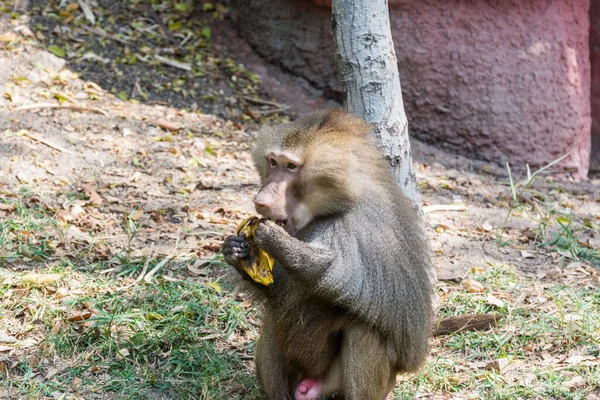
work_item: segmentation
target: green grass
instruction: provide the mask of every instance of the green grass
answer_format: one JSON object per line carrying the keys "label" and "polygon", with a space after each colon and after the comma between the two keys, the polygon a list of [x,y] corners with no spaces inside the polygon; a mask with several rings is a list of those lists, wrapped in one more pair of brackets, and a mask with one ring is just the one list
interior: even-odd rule
{"label": "green grass", "polygon": [[[446,288],[450,292],[440,312],[445,316],[472,313],[487,313],[492,312],[503,315],[499,328],[486,332],[464,332],[437,339],[433,356],[423,370],[416,374],[404,377],[395,390],[395,399],[411,399],[419,394],[437,392],[459,395],[463,398],[498,399],[581,399],[584,393],[597,393],[600,389],[600,376],[597,369],[600,350],[600,290],[582,285],[566,285],[559,282],[542,285],[521,278],[508,265],[491,266],[482,273],[475,272],[467,277],[484,284],[484,293],[467,293],[454,284]],[[486,369],[486,365],[491,361],[504,358],[510,360],[509,368],[500,372]],[[486,303],[487,293],[502,294],[506,305],[499,308]],[[585,362],[569,364],[565,360],[574,353],[588,358],[591,365],[585,365]],[[573,390],[569,387],[568,380],[579,375],[585,383]],[[547,301],[539,306],[533,305],[527,300],[532,297],[543,298]],[[551,361],[546,361],[542,355],[546,356]]]}
{"label": "green grass", "polygon": [[[70,394],[95,394],[102,398],[135,399],[175,398],[188,399],[249,399],[258,397],[251,359],[256,335],[255,311],[237,297],[231,287],[221,290],[221,286],[213,281],[166,281],[157,274],[150,283],[135,280],[139,264],[123,262],[121,276],[102,274],[111,261],[90,262],[75,258],[52,259],[50,228],[57,227],[56,217],[36,203],[28,204],[26,198],[14,198],[15,208],[10,218],[0,219],[0,264],[21,260],[31,266],[32,270],[18,271],[0,268],[0,331],[7,331],[20,340],[6,359],[0,357],[0,372],[0,393],[12,398],[42,399],[47,398],[69,398]],[[93,314],[83,321],[68,321],[74,314],[88,310]],[[33,271],[40,276],[53,276],[50,282],[26,278]],[[35,345],[23,348],[22,342],[28,338],[35,338]],[[148,269],[152,269],[161,259],[149,261]],[[213,265],[219,270],[219,258],[214,258]],[[185,260],[179,269],[185,268]]]}
{"label": "green grass", "polygon": [[2,203],[14,206],[16,210],[12,213],[10,218],[0,219],[0,267],[6,259],[12,259],[23,256],[39,261],[43,261],[45,257],[51,253],[51,249],[49,242],[51,235],[48,231],[56,226],[55,219],[39,205],[35,197],[29,195],[27,190],[23,189],[23,196],[18,198],[0,199]]}
{"label": "green grass", "polygon": [[[157,256],[140,256],[135,239],[138,229],[131,215],[125,217],[121,228],[126,237],[121,251],[104,259],[90,256],[93,245],[79,249],[70,256],[57,256],[55,230],[61,228],[59,219],[26,190],[17,196],[2,201],[16,206],[9,218],[0,218],[0,329],[19,339],[11,352],[0,353],[0,394],[12,398],[37,399],[93,395],[103,398],[134,399],[259,399],[252,361],[257,331],[258,311],[245,302],[234,290],[218,280],[223,267],[217,255],[207,276],[194,280],[163,279],[162,272],[184,275],[191,260],[172,259],[147,283],[141,274],[168,260]],[[497,328],[482,332],[464,332],[434,339],[429,361],[419,373],[402,376],[394,393],[395,399],[410,399],[430,393],[449,398],[482,399],[583,399],[586,394],[600,392],[600,290],[584,276],[573,274],[566,268],[562,277],[533,280],[521,276],[513,265],[488,263],[469,272],[466,278],[477,281],[485,287],[483,293],[469,293],[459,284],[441,284],[442,304],[441,315],[448,316],[472,313],[494,313],[504,316]],[[580,243],[577,233],[588,228],[574,215],[557,210],[547,213],[537,244],[559,254],[565,267],[574,260],[598,266],[598,250],[587,248]],[[506,370],[497,371],[486,368],[489,363],[499,359],[510,360]],[[51,282],[41,282],[27,276],[33,271],[43,275],[56,274]],[[92,315],[82,321],[68,321],[75,313],[88,310]],[[489,303],[486,299],[490,294],[505,301],[501,307]],[[22,347],[28,339],[35,339],[34,346]],[[24,264],[28,269],[2,268]]]}
{"label": "green grass", "polygon": [[[82,286],[97,293],[65,300],[55,305],[46,305],[44,311],[30,315],[32,325],[38,325],[45,334],[38,356],[38,362],[19,362],[7,377],[0,377],[0,385],[5,385],[15,395],[31,397],[51,396],[53,392],[69,392],[75,379],[81,379],[80,385],[92,392],[109,393],[119,398],[152,398],[153,390],[159,390],[177,398],[233,398],[241,392],[251,394],[256,391],[254,378],[249,368],[239,356],[252,353],[255,328],[248,323],[248,309],[241,307],[238,301],[224,296],[208,285],[183,282],[161,282],[141,285],[126,292],[106,293],[115,287],[108,282],[100,282],[93,278],[84,279]],[[59,359],[69,366],[49,380],[30,379],[32,373],[47,373],[44,358]],[[49,289],[31,287],[27,298],[12,304],[11,311],[15,314],[21,312]],[[76,310],[92,310],[93,316],[82,323],[67,321]],[[0,293],[4,295],[11,289],[5,285],[0,285]],[[235,349],[229,343],[233,336],[240,342]]]}

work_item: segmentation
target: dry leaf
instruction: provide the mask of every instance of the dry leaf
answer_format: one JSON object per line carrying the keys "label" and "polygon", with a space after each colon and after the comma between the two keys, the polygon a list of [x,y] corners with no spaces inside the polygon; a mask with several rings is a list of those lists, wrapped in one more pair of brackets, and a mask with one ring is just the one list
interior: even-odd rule
{"label": "dry leaf", "polygon": [[536,379],[536,375],[532,373],[524,373],[526,374],[522,375],[520,381],[519,379],[519,384],[523,387],[530,387]]}
{"label": "dry leaf", "polygon": [[506,370],[507,366],[510,364],[510,360],[506,358],[500,358],[495,360],[488,362],[485,368],[489,370],[497,371],[501,373]]}
{"label": "dry leaf", "polygon": [[56,282],[60,280],[62,276],[59,274],[48,274],[32,273],[28,273],[21,277],[22,282],[27,283],[34,285],[43,285]]}
{"label": "dry leaf", "polygon": [[28,348],[34,346],[38,344],[38,342],[36,339],[32,338],[27,338],[19,342],[19,344],[21,348]]}
{"label": "dry leaf", "polygon": [[76,391],[80,389],[82,381],[81,378],[77,377],[74,377],[73,382],[73,390]]}
{"label": "dry leaf", "polygon": [[188,268],[191,273],[195,275],[206,275],[207,272],[205,267],[209,266],[211,262],[212,261],[205,259],[198,259],[194,261],[193,265],[188,265]]}
{"label": "dry leaf", "polygon": [[10,31],[0,35],[0,42],[9,42],[17,40],[19,38],[16,33]]}
{"label": "dry leaf", "polygon": [[7,334],[6,332],[0,331],[0,343],[10,344],[12,343],[16,343],[17,341],[18,340],[14,337]]}
{"label": "dry leaf", "polygon": [[162,277],[165,281],[172,282],[180,282],[183,280],[178,278],[177,278],[166,275],[163,275]]}
{"label": "dry leaf", "polygon": [[86,310],[76,311],[72,312],[68,319],[69,322],[74,322],[81,321],[89,319],[92,315],[92,311],[87,309]]}
{"label": "dry leaf", "polygon": [[221,287],[220,286],[217,282],[208,282],[207,284],[220,294],[222,291]]}
{"label": "dry leaf", "polygon": [[137,209],[136,209],[130,217],[133,221],[139,221],[144,212],[143,209],[139,208]]}
{"label": "dry leaf", "polygon": [[505,303],[503,301],[492,294],[491,293],[487,295],[486,299],[486,303],[501,308],[502,306],[503,308]]}
{"label": "dry leaf", "polygon": [[91,237],[86,233],[82,232],[80,229],[75,226],[70,226],[65,234],[65,239],[68,240],[73,240],[79,242],[86,242],[88,243],[92,241]]}
{"label": "dry leaf", "polygon": [[466,291],[470,293],[480,293],[484,291],[484,286],[480,283],[476,281],[470,279],[466,279],[461,282],[461,284]]}
{"label": "dry leaf", "polygon": [[48,380],[52,378],[52,377],[66,369],[66,367],[62,366],[58,366],[60,367],[50,367],[44,376],[45,380]]}
{"label": "dry leaf", "polygon": [[454,374],[448,377],[448,380],[453,383],[459,385],[467,381],[467,378],[463,376]]}
{"label": "dry leaf", "polygon": [[101,205],[103,201],[100,195],[96,192],[95,187],[95,185],[91,183],[82,186],[83,190],[84,190],[86,195],[89,197],[91,202],[95,205]]}
{"label": "dry leaf", "polygon": [[14,204],[0,203],[0,210],[3,211],[8,211],[8,212],[16,210]]}
{"label": "dry leaf", "polygon": [[127,357],[131,354],[127,348],[122,348],[117,351],[117,359]]}
{"label": "dry leaf", "polygon": [[488,223],[485,223],[480,226],[477,226],[476,230],[483,232],[490,232],[493,230],[493,226],[492,225]]}
{"label": "dry leaf", "polygon": [[75,204],[71,209],[70,212],[72,215],[76,217],[83,213],[84,213],[84,209],[79,204]]}
{"label": "dry leaf", "polygon": [[583,360],[584,358],[585,357],[579,354],[575,354],[567,358],[565,361],[568,364],[572,364],[570,365],[576,364],[580,364]]}
{"label": "dry leaf", "polygon": [[536,255],[527,251],[523,250],[521,251],[521,255],[523,258],[534,259],[536,258]]}
{"label": "dry leaf", "polygon": [[586,383],[581,376],[578,375],[574,377],[567,381],[563,382],[563,386],[564,386],[570,389],[570,391],[574,391],[579,389],[585,386]]}
{"label": "dry leaf", "polygon": [[177,131],[182,129],[182,126],[178,124],[175,122],[168,121],[164,119],[159,119],[151,122],[153,124],[164,129],[172,131]]}

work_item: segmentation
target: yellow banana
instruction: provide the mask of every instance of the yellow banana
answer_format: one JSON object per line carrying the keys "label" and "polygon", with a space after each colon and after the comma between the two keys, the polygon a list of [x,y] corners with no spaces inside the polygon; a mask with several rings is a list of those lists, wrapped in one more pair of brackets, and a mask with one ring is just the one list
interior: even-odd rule
{"label": "yellow banana", "polygon": [[241,265],[248,275],[255,281],[267,286],[273,283],[273,278],[272,271],[274,263],[274,259],[267,253],[263,250],[257,247],[254,241],[255,237],[255,232],[259,222],[259,218],[255,217],[250,217],[241,222],[236,229],[236,235],[244,238],[248,243],[250,247],[250,256],[248,260],[241,260]]}

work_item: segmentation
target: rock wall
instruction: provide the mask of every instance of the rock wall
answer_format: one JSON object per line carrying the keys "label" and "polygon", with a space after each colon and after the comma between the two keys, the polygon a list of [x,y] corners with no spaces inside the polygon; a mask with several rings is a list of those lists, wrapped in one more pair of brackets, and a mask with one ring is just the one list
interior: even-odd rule
{"label": "rock wall", "polygon": [[592,124],[592,153],[591,168],[600,172],[600,1],[596,1],[592,0],[590,6],[590,42],[591,64],[592,71],[591,78],[591,92]]}
{"label": "rock wall", "polygon": [[[586,177],[590,155],[590,97],[589,0],[462,0],[390,0],[390,16],[399,65],[406,111],[409,119],[411,134],[420,139],[454,149],[469,156],[497,162],[509,161],[519,166],[541,166],[569,152],[569,158],[561,163],[561,167],[574,171],[574,176]],[[308,79],[312,84],[333,94],[339,91],[335,67],[328,0],[233,0],[239,29],[259,54],[290,72]]]}

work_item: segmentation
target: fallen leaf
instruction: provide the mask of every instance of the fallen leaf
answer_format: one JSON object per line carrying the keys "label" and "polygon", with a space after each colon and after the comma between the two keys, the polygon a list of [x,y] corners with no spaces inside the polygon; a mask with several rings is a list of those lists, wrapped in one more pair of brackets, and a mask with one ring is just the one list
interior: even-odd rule
{"label": "fallen leaf", "polygon": [[[50,379],[61,371],[61,368],[57,367],[52,367],[50,368],[49,368],[44,377],[45,380],[49,380]],[[63,368],[62,368],[63,371],[65,369]]]}
{"label": "fallen leaf", "polygon": [[183,280],[178,278],[177,278],[166,275],[163,275],[162,277],[165,281],[172,282],[180,282]]}
{"label": "fallen leaf", "polygon": [[151,123],[157,126],[170,131],[177,131],[182,129],[183,127],[175,122],[168,121],[164,119],[159,119],[157,120],[151,121]]}
{"label": "fallen leaf", "polygon": [[76,204],[71,208],[70,212],[72,215],[76,217],[85,212],[82,206],[78,204]]}
{"label": "fallen leaf", "polygon": [[460,385],[466,381],[467,381],[467,377],[455,374],[448,377],[448,380],[453,383],[459,385]]}
{"label": "fallen leaf", "polygon": [[493,230],[493,226],[492,225],[488,223],[485,223],[475,229],[479,230],[477,231],[489,232]]}
{"label": "fallen leaf", "polygon": [[10,212],[15,210],[15,208],[16,208],[14,204],[2,203],[0,203],[0,210],[5,211],[6,211]]}
{"label": "fallen leaf", "polygon": [[14,337],[7,334],[6,332],[0,331],[0,343],[10,344],[12,343],[16,343],[17,341],[18,340]]}
{"label": "fallen leaf", "polygon": [[22,348],[28,348],[34,346],[38,344],[38,342],[36,339],[32,338],[27,338],[19,342],[19,346]]}
{"label": "fallen leaf", "polygon": [[81,378],[77,377],[74,377],[73,382],[73,390],[76,391],[80,389],[82,381]]}
{"label": "fallen leaf", "polygon": [[68,289],[64,287],[59,287],[55,293],[55,297],[59,299],[61,299],[67,297],[69,293]]}
{"label": "fallen leaf", "polygon": [[221,287],[220,286],[217,282],[208,282],[207,284],[220,294],[222,291]]}
{"label": "fallen leaf", "polygon": [[16,33],[15,33],[11,31],[0,35],[0,42],[9,42],[17,40],[19,38]]}
{"label": "fallen leaf", "polygon": [[85,310],[75,311],[71,313],[68,319],[69,322],[74,322],[81,321],[89,319],[92,315],[92,311],[87,309]]}
{"label": "fallen leaf", "polygon": [[521,256],[524,258],[531,259],[535,259],[536,257],[536,255],[525,250],[522,250],[521,252]]}
{"label": "fallen leaf", "polygon": [[28,283],[34,285],[43,285],[56,282],[61,279],[62,275],[58,274],[50,274],[32,273],[28,273],[21,277],[22,282]]}
{"label": "fallen leaf", "polygon": [[510,360],[507,358],[501,358],[494,360],[487,363],[485,368],[488,370],[500,372],[501,373],[506,370],[506,367],[510,364]]}
{"label": "fallen leaf", "polygon": [[568,364],[572,364],[570,365],[576,364],[574,365],[579,364],[583,361],[584,358],[585,357],[579,354],[575,354],[567,358],[565,361]]}
{"label": "fallen leaf", "polygon": [[90,183],[82,186],[82,187],[85,192],[85,194],[89,197],[91,202],[95,205],[101,205],[103,201],[101,197],[97,192],[95,188],[95,184]]}
{"label": "fallen leaf", "polygon": [[124,349],[119,349],[117,353],[122,357],[128,357],[130,354],[129,350],[126,348],[122,348]]}
{"label": "fallen leaf", "polygon": [[519,384],[523,387],[530,387],[536,379],[536,375],[532,373],[524,373],[526,374],[522,375],[520,381],[519,379]]}
{"label": "fallen leaf", "polygon": [[57,46],[53,45],[49,46],[48,46],[47,50],[53,54],[59,57],[64,58],[66,54],[65,54],[64,50]]}
{"label": "fallen leaf", "polygon": [[206,260],[199,259],[193,264],[195,265],[188,265],[187,267],[191,274],[195,276],[205,276],[208,274],[207,273],[206,269],[201,266],[203,266],[209,264],[210,262]]}
{"label": "fallen leaf", "polygon": [[487,295],[486,299],[486,303],[493,305],[500,308],[503,307],[504,307],[505,303],[503,301],[492,294],[491,293]]}
{"label": "fallen leaf", "polygon": [[92,240],[90,236],[86,233],[82,232],[80,229],[75,226],[70,226],[65,234],[65,239],[70,241],[83,242],[90,243]]}
{"label": "fallen leaf", "polygon": [[563,382],[563,386],[564,386],[570,389],[570,391],[574,391],[579,389],[583,387],[586,383],[585,382],[581,376],[577,375],[567,381]]}
{"label": "fallen leaf", "polygon": [[461,284],[466,291],[470,293],[480,293],[484,291],[484,286],[480,283],[476,281],[470,279],[466,279],[461,282]]}

